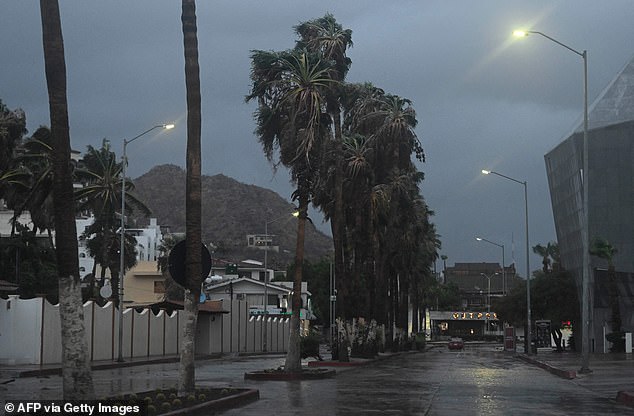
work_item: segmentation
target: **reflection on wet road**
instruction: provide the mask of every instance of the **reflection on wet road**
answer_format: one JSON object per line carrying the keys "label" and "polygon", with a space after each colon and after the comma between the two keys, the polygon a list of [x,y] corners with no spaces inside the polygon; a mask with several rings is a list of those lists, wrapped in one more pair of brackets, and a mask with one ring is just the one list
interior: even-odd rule
{"label": "reflection on wet road", "polygon": [[363,367],[340,372],[335,379],[297,382],[249,382],[244,384],[260,389],[261,399],[256,403],[224,413],[228,415],[386,415],[593,415],[628,414],[633,410],[599,396],[571,381],[558,378],[536,367],[528,365],[501,352],[466,347],[465,351],[457,352],[439,348],[423,353],[410,353],[401,355]]}

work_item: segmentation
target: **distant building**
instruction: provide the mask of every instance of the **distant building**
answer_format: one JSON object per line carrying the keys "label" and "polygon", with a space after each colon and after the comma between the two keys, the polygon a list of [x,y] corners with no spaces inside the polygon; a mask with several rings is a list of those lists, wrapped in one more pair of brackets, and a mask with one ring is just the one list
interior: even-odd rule
{"label": "distant building", "polygon": [[[618,251],[613,260],[616,270],[622,273],[617,281],[623,328],[628,331],[634,330],[634,229],[634,59],[632,59],[592,104],[589,113],[588,166],[589,241],[599,237],[609,241]],[[583,126],[581,125],[545,156],[545,161],[562,266],[575,275],[579,296],[581,300],[582,258],[581,233],[583,221],[582,175],[583,159]],[[590,338],[596,351],[603,351],[605,344],[603,333],[605,327],[610,328],[610,308],[602,302],[595,302],[597,291],[605,285],[605,274],[599,276],[596,272],[592,277],[590,302],[592,311]],[[591,255],[590,261],[592,269],[608,267],[605,262]]]}
{"label": "distant building", "polygon": [[518,284],[520,278],[517,278],[514,264],[505,267],[504,272],[499,263],[490,263],[483,262],[479,263],[457,263],[452,267],[446,267],[445,283],[450,284],[454,284],[460,289],[461,299],[461,307],[464,311],[468,309],[481,310],[488,305],[489,287],[491,298],[500,297],[507,293]]}
{"label": "distant building", "polygon": [[522,280],[517,277],[514,265],[506,266],[503,270],[499,263],[483,263],[458,263],[445,269],[445,284],[452,284],[458,286],[461,299],[461,304],[459,310],[447,311],[440,311],[434,310],[429,312],[429,323],[432,339],[440,339],[452,336],[457,336],[469,339],[480,339],[494,336],[498,337],[502,335],[503,323],[491,307],[492,299],[503,296],[515,287]]}

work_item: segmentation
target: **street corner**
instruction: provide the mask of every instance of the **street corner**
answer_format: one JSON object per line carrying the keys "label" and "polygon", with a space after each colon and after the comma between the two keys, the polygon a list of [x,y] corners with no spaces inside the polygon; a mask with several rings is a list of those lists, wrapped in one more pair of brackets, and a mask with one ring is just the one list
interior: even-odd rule
{"label": "street corner", "polygon": [[517,357],[524,361],[537,366],[559,377],[567,379],[574,379],[578,376],[575,370],[568,370],[559,368],[545,362],[536,359],[531,357],[524,354],[517,354],[516,358]]}

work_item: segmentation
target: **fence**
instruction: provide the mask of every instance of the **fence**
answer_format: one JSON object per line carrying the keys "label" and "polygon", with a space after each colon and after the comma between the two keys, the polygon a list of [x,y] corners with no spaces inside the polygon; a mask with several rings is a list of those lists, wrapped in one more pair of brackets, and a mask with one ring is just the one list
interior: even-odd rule
{"label": "fence", "polygon": [[[61,326],[58,306],[51,304],[43,298],[23,299],[11,295],[8,299],[0,299],[0,364],[55,364],[61,362]],[[224,313],[199,313],[197,326],[196,353],[200,355],[262,352],[264,343],[264,325],[267,325],[267,352],[287,352],[290,327],[289,319],[253,317],[249,315],[249,306],[246,301],[234,301],[223,303]],[[137,357],[156,357],[179,354],[184,311],[175,311],[170,314],[162,310],[156,315],[147,308],[139,312],[133,309],[126,309],[123,314],[123,334],[122,351],[124,358]],[[115,360],[118,354],[118,311],[110,301],[102,307],[91,301],[84,303],[84,321],[91,360]]]}

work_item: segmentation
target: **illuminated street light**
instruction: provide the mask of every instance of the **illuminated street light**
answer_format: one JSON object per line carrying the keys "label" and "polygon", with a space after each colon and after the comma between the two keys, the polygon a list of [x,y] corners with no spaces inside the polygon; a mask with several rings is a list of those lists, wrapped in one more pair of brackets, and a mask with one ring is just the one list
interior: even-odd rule
{"label": "illuminated street light", "polygon": [[502,250],[502,278],[503,288],[502,286],[503,295],[506,295],[506,285],[505,264],[505,246],[502,244],[497,243],[484,238],[478,237],[474,237],[478,241],[483,241],[496,246],[500,247]]}
{"label": "illuminated street light", "polygon": [[582,325],[581,366],[580,373],[587,373],[591,372],[589,365],[589,356],[590,340],[589,336],[590,328],[590,299],[591,275],[589,249],[589,234],[588,177],[589,173],[588,166],[588,95],[588,71],[587,67],[588,59],[588,55],[586,50],[581,51],[576,50],[561,42],[539,31],[532,31],[516,30],[512,34],[517,37],[525,37],[531,34],[537,34],[565,48],[581,57],[583,61],[584,79],[583,129],[582,185],[582,191],[583,219],[581,229],[582,263]]}
{"label": "illuminated street light", "polygon": [[124,249],[125,227],[125,193],[127,158],[126,153],[127,145],[137,139],[158,128],[169,130],[175,128],[174,124],[161,124],[153,127],[136,136],[129,140],[123,139],[122,167],[121,190],[121,211],[120,234],[120,249],[119,292],[119,305],[118,322],[119,326],[118,353],[117,362],[123,362],[123,300],[124,292],[123,288],[124,276]]}
{"label": "illuminated street light", "polygon": [[527,345],[526,352],[528,355],[532,355],[531,342],[531,309],[530,286],[530,276],[529,253],[529,236],[528,213],[528,205],[527,182],[518,180],[494,171],[483,169],[481,172],[486,175],[493,174],[514,182],[523,185],[524,189],[525,209],[525,234],[526,256],[526,280],[527,316],[527,332],[526,337]]}

